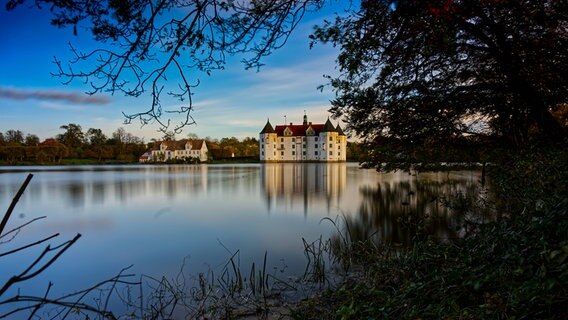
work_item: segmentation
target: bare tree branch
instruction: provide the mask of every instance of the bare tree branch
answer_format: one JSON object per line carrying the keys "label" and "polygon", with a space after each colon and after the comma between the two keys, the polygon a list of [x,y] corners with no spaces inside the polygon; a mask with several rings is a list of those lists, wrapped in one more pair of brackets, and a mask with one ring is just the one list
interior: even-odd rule
{"label": "bare tree branch", "polygon": [[17,227],[16,227],[0,236],[0,239],[2,239],[13,233],[15,234],[9,239],[1,242],[0,243],[0,244],[7,243],[5,242],[9,242],[14,238],[15,238],[20,231],[22,229],[26,226],[36,221],[46,218],[46,216],[40,216],[42,217],[37,217]]}
{"label": "bare tree branch", "polygon": [[27,178],[26,179],[22,185],[13,199],[2,220],[0,223],[0,235],[2,235],[4,229],[16,205],[27,186],[33,177],[33,174],[28,174]]}
{"label": "bare tree branch", "polygon": [[[326,0],[278,0],[256,1],[234,0],[166,0],[86,1],[28,0],[40,8],[48,6],[52,15],[52,24],[61,27],[72,26],[74,31],[83,29],[91,32],[94,39],[100,43],[100,47],[87,52],[82,52],[70,44],[72,58],[65,63],[54,57],[57,70],[53,75],[60,78],[65,85],[77,79],[89,85],[88,94],[107,93],[114,94],[119,93],[132,97],[139,97],[146,93],[151,100],[150,106],[145,110],[131,114],[124,113],[126,124],[136,120],[143,126],[150,123],[157,123],[160,131],[179,133],[183,127],[196,123],[190,115],[193,109],[191,83],[199,83],[200,77],[224,68],[226,55],[241,54],[245,68],[258,68],[262,65],[261,60],[275,50],[283,46],[304,15],[306,11],[320,9]],[[161,95],[165,87],[167,95],[182,104],[173,108],[163,109]],[[9,0],[6,6],[10,10],[26,2],[25,0]]]}

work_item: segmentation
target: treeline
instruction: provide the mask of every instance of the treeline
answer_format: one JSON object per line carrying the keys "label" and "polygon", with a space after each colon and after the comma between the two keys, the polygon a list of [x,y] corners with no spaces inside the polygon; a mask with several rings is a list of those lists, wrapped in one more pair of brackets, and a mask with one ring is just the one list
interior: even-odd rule
{"label": "treeline", "polygon": [[100,129],[90,128],[84,132],[79,124],[69,123],[71,124],[59,126],[63,133],[59,134],[54,138],[48,138],[42,141],[34,134],[26,134],[19,130],[8,130],[4,133],[0,132],[0,163],[11,164],[61,164],[71,159],[75,162],[82,162],[111,163],[121,163],[136,162],[141,154],[146,150],[147,146],[142,139],[126,132],[124,128],[117,128],[109,138]]}
{"label": "treeline", "polygon": [[[232,158],[241,159],[250,159],[259,160],[259,142],[257,138],[251,137],[247,137],[241,140],[235,137],[216,139],[209,137],[205,137],[204,139],[207,145],[209,156],[211,160],[219,160]],[[195,134],[189,134],[189,139],[199,139]]]}
{"label": "treeline", "polygon": [[135,163],[143,153],[151,149],[161,141],[166,140],[177,140],[185,138],[197,140],[201,139],[205,140],[209,151],[210,160],[237,159],[243,159],[258,160],[259,152],[258,138],[248,137],[241,140],[235,137],[217,139],[209,137],[200,138],[195,134],[191,133],[182,138],[171,133],[167,133],[159,140],[153,139],[147,143],[142,139],[128,132],[122,127],[115,130],[110,137],[104,134],[101,129],[91,128],[85,130],[78,124],[71,123],[59,127],[63,132],[54,137],[41,141],[37,135],[12,129],[0,133],[0,164],[40,164],[93,163]]}
{"label": "treeline", "polygon": [[[192,132],[183,136],[167,133],[160,140],[153,139],[147,143],[142,139],[128,132],[122,127],[118,128],[109,136],[105,135],[101,129],[91,128],[84,130],[80,125],[73,123],[59,126],[62,132],[56,136],[42,141],[37,135],[12,129],[0,133],[0,164],[53,164],[108,163],[135,163],[143,153],[157,146],[161,141],[186,139],[205,140],[209,153],[209,160],[258,161],[260,152],[258,139],[254,137],[248,137],[241,139],[234,137],[225,137],[220,139],[209,137],[201,138]],[[359,142],[348,142],[348,161],[362,161],[367,153]]]}

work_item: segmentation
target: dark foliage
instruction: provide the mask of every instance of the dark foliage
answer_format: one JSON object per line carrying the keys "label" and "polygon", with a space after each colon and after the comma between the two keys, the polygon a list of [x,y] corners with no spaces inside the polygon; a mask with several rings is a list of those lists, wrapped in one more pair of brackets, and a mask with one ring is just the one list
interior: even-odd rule
{"label": "dark foliage", "polygon": [[517,146],[525,145],[533,134],[557,141],[566,136],[566,130],[552,114],[568,100],[568,57],[565,49],[568,45],[568,6],[565,1],[545,0],[509,0],[487,1],[446,0],[405,1],[363,0],[359,10],[315,29],[313,41],[330,42],[342,48],[338,60],[341,76],[329,80],[337,95],[331,110],[336,117],[345,116],[352,131],[370,141],[382,136],[398,139],[402,144],[411,145],[438,142],[467,133],[472,134],[488,133],[506,139],[508,143]]}

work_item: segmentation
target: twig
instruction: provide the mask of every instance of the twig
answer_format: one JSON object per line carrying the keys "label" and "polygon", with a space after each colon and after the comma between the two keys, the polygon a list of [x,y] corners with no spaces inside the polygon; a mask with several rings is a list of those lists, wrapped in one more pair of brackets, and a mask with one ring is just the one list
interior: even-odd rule
{"label": "twig", "polygon": [[7,252],[1,253],[0,252],[0,257],[8,255],[25,249],[42,243],[58,236],[59,236],[59,233],[57,233],[55,234],[43,239],[18,248]]}
{"label": "twig", "polygon": [[11,230],[0,236],[0,240],[1,239],[7,236],[12,233],[16,232],[16,233],[13,237],[8,240],[1,242],[0,243],[0,244],[4,243],[9,242],[15,237],[22,228],[38,220],[40,220],[46,218],[46,216],[41,216],[33,219]]}
{"label": "twig", "polygon": [[28,174],[27,178],[26,179],[13,199],[10,205],[1,222],[0,223],[0,235],[2,235],[4,229],[16,205],[27,186],[33,177],[33,174]]}

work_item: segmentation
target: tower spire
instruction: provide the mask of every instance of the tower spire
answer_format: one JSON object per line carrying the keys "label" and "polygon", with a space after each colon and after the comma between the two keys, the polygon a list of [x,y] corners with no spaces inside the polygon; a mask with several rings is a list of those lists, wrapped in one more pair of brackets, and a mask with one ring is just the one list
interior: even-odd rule
{"label": "tower spire", "polygon": [[304,110],[303,123],[303,125],[307,125],[308,123],[306,112],[306,110]]}

